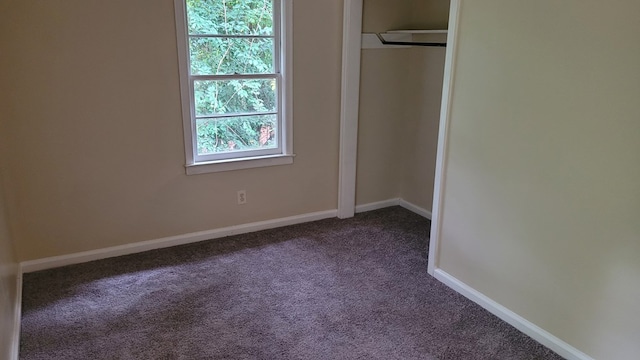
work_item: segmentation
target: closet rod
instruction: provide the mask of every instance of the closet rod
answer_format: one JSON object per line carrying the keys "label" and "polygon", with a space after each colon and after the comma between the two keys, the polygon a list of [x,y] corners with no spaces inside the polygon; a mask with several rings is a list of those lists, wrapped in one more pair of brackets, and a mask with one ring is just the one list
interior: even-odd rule
{"label": "closet rod", "polygon": [[446,43],[432,42],[415,42],[393,41],[389,41],[385,40],[383,36],[379,33],[375,33],[383,45],[388,45],[421,46],[442,47],[446,47],[447,45]]}

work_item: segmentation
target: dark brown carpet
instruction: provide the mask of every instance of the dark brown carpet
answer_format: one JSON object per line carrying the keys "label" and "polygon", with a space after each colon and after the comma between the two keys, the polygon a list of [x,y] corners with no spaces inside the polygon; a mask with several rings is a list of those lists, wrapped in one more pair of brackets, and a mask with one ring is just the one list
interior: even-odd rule
{"label": "dark brown carpet", "polygon": [[360,214],[349,220],[332,219],[77,265],[25,275],[20,359],[410,359],[561,359],[558,356],[428,275],[426,258],[429,221],[401,208],[396,207]]}

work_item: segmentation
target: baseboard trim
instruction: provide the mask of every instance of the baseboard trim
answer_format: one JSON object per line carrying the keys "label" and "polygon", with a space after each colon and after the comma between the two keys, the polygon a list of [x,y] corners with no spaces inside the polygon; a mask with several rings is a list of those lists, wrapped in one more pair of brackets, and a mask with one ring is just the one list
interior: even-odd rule
{"label": "baseboard trim", "polygon": [[430,220],[432,219],[432,215],[431,211],[427,210],[407,201],[403,199],[399,199],[399,201],[398,205],[399,205],[404,208],[424,217]]}
{"label": "baseboard trim", "polygon": [[22,295],[22,287],[23,281],[22,272],[18,270],[16,281],[16,288],[14,322],[13,331],[11,343],[10,355],[9,359],[14,360],[19,360],[19,347],[20,343],[21,321]]}
{"label": "baseboard trim", "polygon": [[357,213],[367,212],[393,206],[396,206],[400,204],[400,198],[395,198],[393,199],[389,199],[387,200],[370,203],[359,205],[356,206],[355,211]]}
{"label": "baseboard trim", "polygon": [[21,262],[22,273],[27,273],[54,268],[130,254],[202,241],[263,230],[336,217],[337,210],[323,211],[270,220],[251,223],[179,235],[100,249],[27,261]]}
{"label": "baseboard trim", "polygon": [[[222,228],[190,233],[129,244],[82,252],[33,260],[25,261],[20,264],[22,273],[27,273],[103,259],[137,253],[152,250],[241,234],[319,220],[336,217],[338,210],[323,211],[270,220],[239,225]],[[375,210],[398,205],[424,217],[431,219],[431,212],[417,206],[400,198],[395,198],[356,206],[357,213]]]}
{"label": "baseboard trim", "polygon": [[510,310],[459,280],[441,269],[435,269],[434,274],[435,278],[482,307],[519,330],[566,359],[571,360],[594,360],[592,358],[553,335]]}
{"label": "baseboard trim", "polygon": [[364,204],[356,206],[355,212],[359,213],[376,210],[388,207],[395,206],[400,206],[406,209],[424,217],[431,220],[432,213],[429,211],[416,205],[401,198],[395,198],[387,200]]}

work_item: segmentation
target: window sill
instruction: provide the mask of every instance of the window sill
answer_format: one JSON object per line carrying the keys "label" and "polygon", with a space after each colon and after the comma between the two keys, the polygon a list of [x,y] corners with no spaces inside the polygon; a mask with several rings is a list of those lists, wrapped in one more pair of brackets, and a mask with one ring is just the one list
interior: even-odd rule
{"label": "window sill", "polygon": [[295,155],[291,154],[292,155],[275,155],[225,160],[189,164],[185,166],[187,175],[194,175],[208,173],[229,171],[254,168],[272,166],[292,164]]}

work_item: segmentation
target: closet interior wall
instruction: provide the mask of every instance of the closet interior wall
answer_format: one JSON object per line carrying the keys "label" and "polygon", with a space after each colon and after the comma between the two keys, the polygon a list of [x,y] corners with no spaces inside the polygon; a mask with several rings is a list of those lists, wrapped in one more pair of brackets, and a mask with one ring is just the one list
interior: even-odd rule
{"label": "closet interior wall", "polygon": [[[431,47],[413,47],[407,48],[390,47],[382,49],[363,49],[361,63],[356,202],[356,206],[397,198],[401,198],[431,212],[441,97],[445,55],[445,48]],[[383,32],[396,29],[447,29],[450,0],[364,0],[363,11],[363,33]]]}

